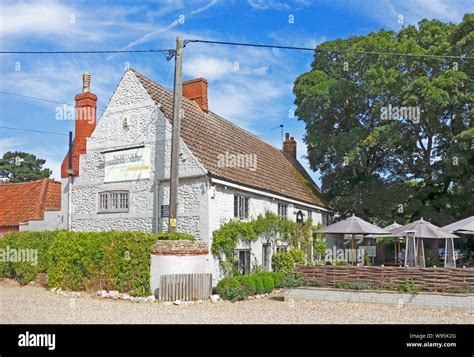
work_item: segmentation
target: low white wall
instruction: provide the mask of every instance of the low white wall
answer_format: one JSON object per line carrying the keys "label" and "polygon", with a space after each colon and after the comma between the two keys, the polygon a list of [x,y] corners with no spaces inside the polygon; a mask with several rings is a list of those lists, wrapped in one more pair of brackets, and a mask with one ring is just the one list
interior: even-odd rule
{"label": "low white wall", "polygon": [[158,298],[158,290],[160,286],[160,278],[162,275],[177,274],[212,273],[209,264],[209,255],[151,255],[150,287],[153,294]]}
{"label": "low white wall", "polygon": [[24,224],[19,224],[19,231],[37,231],[54,230],[65,229],[67,226],[66,218],[61,211],[44,211],[44,220],[31,220]]}

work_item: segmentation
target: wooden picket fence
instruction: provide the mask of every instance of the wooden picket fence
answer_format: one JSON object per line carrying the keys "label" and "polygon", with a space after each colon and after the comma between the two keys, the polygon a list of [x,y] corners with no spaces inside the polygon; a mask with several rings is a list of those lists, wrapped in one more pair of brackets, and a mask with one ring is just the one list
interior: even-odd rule
{"label": "wooden picket fence", "polygon": [[299,266],[295,268],[295,271],[301,274],[304,278],[308,285],[313,286],[323,285],[327,287],[335,287],[339,283],[345,282],[348,283],[361,282],[378,285],[380,288],[389,289],[404,283],[407,279],[424,290],[435,291],[462,289],[474,289],[474,268],[415,268],[393,267],[369,266],[328,266],[311,266],[307,267]]}
{"label": "wooden picket fence", "polygon": [[195,301],[208,299],[212,293],[212,274],[200,273],[195,274],[176,274],[164,275],[160,277],[159,300],[162,301],[174,301],[178,300],[185,301]]}

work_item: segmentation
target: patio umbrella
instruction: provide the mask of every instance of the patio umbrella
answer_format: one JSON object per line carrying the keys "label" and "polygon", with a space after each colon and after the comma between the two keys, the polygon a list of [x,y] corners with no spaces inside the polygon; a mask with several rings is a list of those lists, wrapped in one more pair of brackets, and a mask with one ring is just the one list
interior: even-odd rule
{"label": "patio umbrella", "polygon": [[[459,238],[459,237],[451,233],[442,230],[435,225],[421,218],[421,219],[400,227],[393,229],[391,234],[398,236],[406,236],[406,247],[405,266],[425,266],[425,259],[424,254],[423,239],[446,239],[446,251],[448,248],[450,242],[452,250],[454,251],[453,238]],[[452,262],[447,262],[447,251],[445,257],[445,266],[452,266]]]}
{"label": "patio umbrella", "polygon": [[474,234],[474,216],[472,216],[461,220],[442,227],[440,229],[451,233],[470,234]]}
{"label": "patio umbrella", "polygon": [[[397,261],[398,251],[400,251],[399,236],[396,236],[391,233],[390,235],[384,235],[382,236],[378,234],[370,234],[364,237],[369,238],[382,238],[391,237],[395,238],[394,241],[394,260],[397,265]],[[402,226],[395,221],[394,222],[388,226],[384,227],[384,230],[391,232],[395,229],[400,227]],[[398,249],[397,251],[397,247],[398,245]]]}
{"label": "patio umbrella", "polygon": [[[390,231],[385,230],[362,219],[354,215],[346,219],[335,223],[317,230],[313,233],[342,234],[350,234],[352,237],[352,251],[354,252],[355,248],[354,243],[354,235],[361,234],[365,235],[366,234],[391,235]],[[354,259],[352,257],[352,264],[354,263]]]}

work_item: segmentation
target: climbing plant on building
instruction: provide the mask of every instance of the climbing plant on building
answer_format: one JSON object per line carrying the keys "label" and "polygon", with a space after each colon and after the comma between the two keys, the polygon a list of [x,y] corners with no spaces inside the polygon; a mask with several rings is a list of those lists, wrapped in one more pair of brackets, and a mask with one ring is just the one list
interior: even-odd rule
{"label": "climbing plant on building", "polygon": [[226,276],[240,275],[237,264],[238,261],[234,254],[234,251],[239,242],[251,242],[256,241],[259,237],[267,243],[271,243],[277,240],[285,241],[292,247],[302,249],[306,249],[311,246],[312,230],[312,222],[309,218],[302,226],[292,221],[280,218],[275,214],[271,212],[266,212],[265,214],[257,216],[257,218],[246,222],[236,220],[232,220],[224,224],[217,230],[213,231],[213,240],[211,248],[213,255],[218,258],[220,267]]}

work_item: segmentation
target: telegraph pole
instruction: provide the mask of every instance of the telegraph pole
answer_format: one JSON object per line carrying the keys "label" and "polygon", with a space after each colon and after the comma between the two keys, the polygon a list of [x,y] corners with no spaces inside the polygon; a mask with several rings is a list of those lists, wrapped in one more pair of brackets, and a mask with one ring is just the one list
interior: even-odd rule
{"label": "telegraph pole", "polygon": [[178,35],[176,42],[175,64],[174,87],[173,112],[172,137],[171,169],[170,185],[169,220],[169,232],[173,232],[176,231],[177,223],[177,203],[179,179],[179,150],[181,113],[182,89],[182,57],[184,45],[184,39]]}
{"label": "telegraph pole", "polygon": [[71,232],[72,224],[72,211],[71,213],[72,205],[72,191],[73,177],[74,173],[72,156],[73,152],[73,135],[72,131],[69,131],[69,139],[68,162],[68,171],[67,169],[68,177],[68,197],[67,220],[67,230]]}

